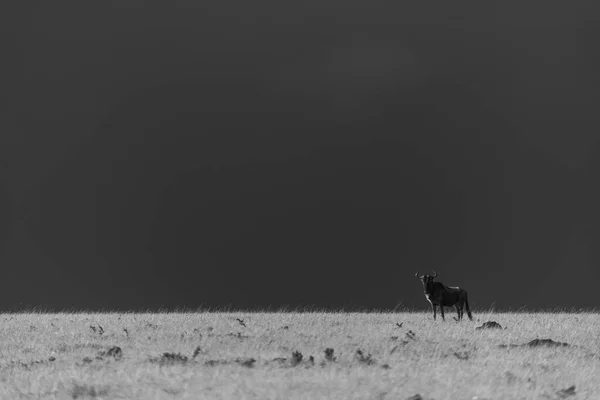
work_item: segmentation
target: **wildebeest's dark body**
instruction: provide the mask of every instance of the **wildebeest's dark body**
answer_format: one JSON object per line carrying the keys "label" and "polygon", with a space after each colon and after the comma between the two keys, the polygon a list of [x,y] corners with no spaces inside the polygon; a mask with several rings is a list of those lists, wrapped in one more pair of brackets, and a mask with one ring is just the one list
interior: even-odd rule
{"label": "wildebeest's dark body", "polygon": [[433,280],[437,277],[437,273],[434,270],[434,275],[419,275],[419,271],[414,275],[422,281],[426,298],[430,303],[433,309],[434,321],[436,318],[436,306],[439,306],[442,318],[444,320],[444,307],[449,307],[454,306],[458,315],[458,320],[461,320],[463,316],[463,307],[466,307],[466,309],[469,319],[472,320],[472,315],[469,308],[467,294],[466,290],[456,287],[449,287],[440,282],[434,282]]}

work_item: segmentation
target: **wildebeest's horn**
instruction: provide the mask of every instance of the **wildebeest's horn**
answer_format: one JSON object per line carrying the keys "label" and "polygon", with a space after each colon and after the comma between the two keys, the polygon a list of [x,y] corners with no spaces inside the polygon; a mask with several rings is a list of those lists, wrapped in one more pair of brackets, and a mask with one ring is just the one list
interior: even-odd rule
{"label": "wildebeest's horn", "polygon": [[419,273],[421,271],[417,271],[415,274],[415,277],[420,278]]}
{"label": "wildebeest's horn", "polygon": [[432,279],[433,278],[437,277],[437,274],[435,270],[433,270],[433,274],[435,275],[432,275]]}

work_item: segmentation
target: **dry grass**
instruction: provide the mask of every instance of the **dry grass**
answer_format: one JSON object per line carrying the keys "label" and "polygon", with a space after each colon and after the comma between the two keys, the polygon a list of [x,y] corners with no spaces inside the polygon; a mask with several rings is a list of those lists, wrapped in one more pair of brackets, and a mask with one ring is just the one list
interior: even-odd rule
{"label": "dry grass", "polygon": [[[420,313],[206,313],[129,314],[5,314],[0,316],[0,399],[38,398],[197,399],[408,399],[419,394],[424,399],[600,399],[600,315],[591,313],[475,314],[476,321],[433,321],[430,314]],[[497,321],[503,328],[475,329],[487,321]],[[540,340],[546,338],[569,345],[563,346]]]}

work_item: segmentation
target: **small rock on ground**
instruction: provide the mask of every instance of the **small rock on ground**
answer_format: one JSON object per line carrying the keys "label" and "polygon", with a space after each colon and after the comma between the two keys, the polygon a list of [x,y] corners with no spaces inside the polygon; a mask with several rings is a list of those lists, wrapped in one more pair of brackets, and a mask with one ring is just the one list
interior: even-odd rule
{"label": "small rock on ground", "polygon": [[487,321],[480,326],[475,328],[477,329],[475,330],[488,329],[502,329],[502,326],[498,323],[495,321]]}

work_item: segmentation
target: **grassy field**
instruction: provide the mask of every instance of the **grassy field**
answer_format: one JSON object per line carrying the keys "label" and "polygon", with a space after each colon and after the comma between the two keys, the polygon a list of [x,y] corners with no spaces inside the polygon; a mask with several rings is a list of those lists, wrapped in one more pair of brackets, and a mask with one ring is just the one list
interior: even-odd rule
{"label": "grassy field", "polygon": [[[424,399],[600,399],[600,315],[592,313],[475,313],[475,321],[456,322],[448,309],[446,322],[434,321],[429,313],[181,313],[149,314],[117,313],[5,314],[0,316],[0,399],[72,398],[139,399],[408,399],[419,394]],[[486,321],[497,321],[503,329],[475,329]],[[546,339],[569,344],[554,346],[533,339]]]}

